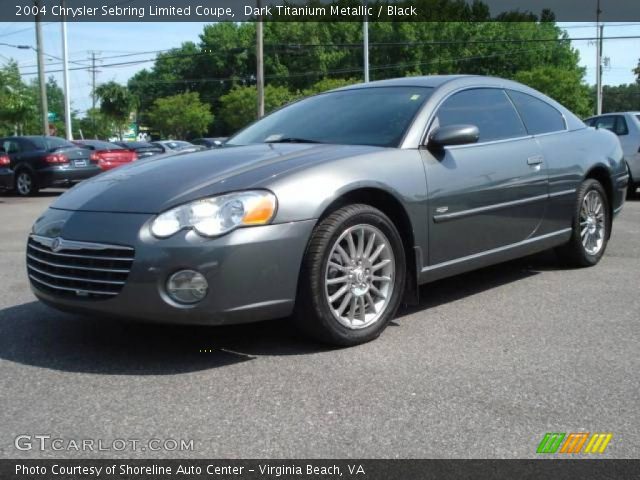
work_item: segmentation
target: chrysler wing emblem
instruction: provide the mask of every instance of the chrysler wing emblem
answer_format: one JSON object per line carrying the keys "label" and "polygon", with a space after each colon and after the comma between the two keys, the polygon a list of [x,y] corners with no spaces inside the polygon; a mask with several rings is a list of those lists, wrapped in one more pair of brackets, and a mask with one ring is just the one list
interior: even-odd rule
{"label": "chrysler wing emblem", "polygon": [[60,237],[58,237],[54,239],[51,244],[51,249],[53,252],[57,252],[61,250],[62,248],[62,241]]}

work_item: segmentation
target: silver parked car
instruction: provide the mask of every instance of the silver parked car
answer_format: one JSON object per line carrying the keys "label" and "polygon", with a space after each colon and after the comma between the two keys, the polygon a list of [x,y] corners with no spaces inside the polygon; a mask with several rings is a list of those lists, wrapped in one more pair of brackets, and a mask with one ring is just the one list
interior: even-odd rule
{"label": "silver parked car", "polygon": [[626,163],[628,167],[630,175],[628,193],[630,198],[634,196],[637,189],[640,185],[640,112],[616,112],[588,118],[585,122],[588,125],[597,128],[603,128],[611,131],[617,135],[621,143]]}
{"label": "silver parked car", "polygon": [[563,106],[536,91],[515,82],[479,76],[434,76],[397,79],[351,86],[303,99],[272,113],[230,138],[227,147],[182,155],[181,160],[150,158],[101,175],[65,193],[36,221],[26,247],[28,273],[35,296],[54,307],[73,312],[177,323],[219,324],[249,322],[291,315],[302,329],[322,341],[347,346],[371,340],[385,329],[402,301],[416,302],[419,284],[555,247],[566,262],[578,266],[594,266],[604,254],[614,217],[623,207],[628,177],[619,141],[610,131],[591,129]]}

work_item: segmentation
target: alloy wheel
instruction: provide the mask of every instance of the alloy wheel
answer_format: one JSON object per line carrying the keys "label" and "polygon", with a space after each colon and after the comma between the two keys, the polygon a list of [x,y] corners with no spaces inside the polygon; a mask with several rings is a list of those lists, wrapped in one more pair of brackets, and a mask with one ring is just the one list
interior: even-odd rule
{"label": "alloy wheel", "polygon": [[372,325],[382,317],[392,296],[396,280],[395,275],[396,266],[394,254],[388,239],[379,229],[371,225],[361,224],[347,228],[338,238],[331,249],[325,272],[325,296],[334,317],[339,323],[350,329],[360,329]]}
{"label": "alloy wheel", "polygon": [[595,190],[588,191],[583,200],[580,212],[580,232],[582,244],[586,252],[590,255],[597,255],[603,247],[605,238],[606,226],[605,207],[604,202],[599,192]]}
{"label": "alloy wheel", "polygon": [[28,195],[31,193],[33,186],[33,182],[32,178],[30,174],[26,172],[19,172],[16,182],[16,186],[17,190],[20,195]]}

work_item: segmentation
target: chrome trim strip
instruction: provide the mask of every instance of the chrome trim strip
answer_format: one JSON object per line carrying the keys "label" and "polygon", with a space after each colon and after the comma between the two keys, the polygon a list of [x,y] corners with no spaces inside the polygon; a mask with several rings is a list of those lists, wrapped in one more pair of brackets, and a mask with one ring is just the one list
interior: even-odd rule
{"label": "chrome trim strip", "polygon": [[33,245],[28,245],[28,248],[32,248],[35,250],[48,254],[64,257],[82,258],[87,259],[107,260],[109,261],[113,260],[118,261],[133,261],[135,258],[125,257],[118,257],[96,256],[82,255],[66,254],[42,249],[37,247]]}
{"label": "chrome trim strip", "polygon": [[433,216],[433,220],[437,223],[441,223],[447,221],[474,215],[480,213],[485,213],[491,211],[518,205],[536,202],[548,199],[548,194],[545,194],[532,197],[512,201],[489,205],[461,211],[436,215]]}
{"label": "chrome trim strip", "polygon": [[115,273],[128,274],[131,270],[121,269],[112,269],[102,268],[88,267],[72,265],[73,266],[67,265],[59,264],[43,260],[31,254],[27,253],[27,257],[30,259],[43,264],[58,268],[74,269],[79,270],[93,271],[102,272]]}
{"label": "chrome trim strip", "polygon": [[465,144],[459,145],[453,145],[445,146],[443,150],[456,150],[469,148],[479,146],[485,146],[505,143],[510,142],[520,141],[528,139],[533,139],[535,136],[527,134],[528,135],[507,138],[494,140],[488,140],[488,141]]}
{"label": "chrome trim strip", "polygon": [[568,195],[572,194],[576,192],[576,189],[567,189],[569,190],[564,190],[550,193],[549,196],[551,198]]}
{"label": "chrome trim strip", "polygon": [[39,243],[47,247],[51,248],[54,241],[59,239],[60,245],[59,250],[78,250],[82,249],[95,250],[103,250],[110,249],[130,251],[135,250],[131,247],[127,247],[118,245],[113,245],[98,243],[76,241],[63,239],[62,237],[48,237],[32,234],[31,233],[30,238]]}
{"label": "chrome trim strip", "polygon": [[84,289],[55,286],[41,280],[37,278],[32,275],[29,275],[29,278],[34,281],[46,286],[55,290],[62,290],[76,292],[80,291],[85,292],[91,294],[113,296],[119,294],[115,292],[101,291],[96,291]]}
{"label": "chrome trim strip", "polygon": [[555,232],[531,238],[515,243],[482,252],[451,260],[430,266],[425,267],[421,269],[421,273],[428,272],[437,269],[476,259],[489,255],[505,251],[522,246],[523,246],[553,237],[572,232],[572,228],[567,228]]}
{"label": "chrome trim strip", "polygon": [[616,214],[617,214],[623,209],[624,205],[619,206],[618,208],[614,209],[613,213]]}
{"label": "chrome trim strip", "polygon": [[65,280],[84,282],[92,283],[96,283],[108,285],[119,285],[117,286],[125,285],[126,281],[104,280],[99,280],[77,277],[49,273],[41,270],[31,265],[27,265],[28,269],[30,269],[40,274],[53,278]]}

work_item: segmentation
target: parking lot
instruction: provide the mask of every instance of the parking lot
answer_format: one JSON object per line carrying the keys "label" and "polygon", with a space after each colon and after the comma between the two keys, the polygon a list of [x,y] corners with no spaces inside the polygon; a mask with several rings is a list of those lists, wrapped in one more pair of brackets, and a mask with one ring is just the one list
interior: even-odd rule
{"label": "parking lot", "polygon": [[[32,198],[0,196],[0,401],[0,456],[6,458],[146,458],[150,457],[265,458],[364,458],[532,458],[545,432],[613,432],[605,457],[639,458],[640,447],[640,201],[628,202],[616,222],[606,255],[597,267],[577,270],[560,267],[550,252],[423,286],[420,306],[403,310],[381,338],[371,343],[348,349],[329,349],[309,342],[292,332],[286,320],[218,328],[147,325],[100,321],[60,313],[37,302],[28,287],[25,271],[25,240],[32,223],[61,191],[47,190]],[[13,439],[21,434],[77,439],[193,439],[194,451],[114,451],[96,452],[16,450]]]}

